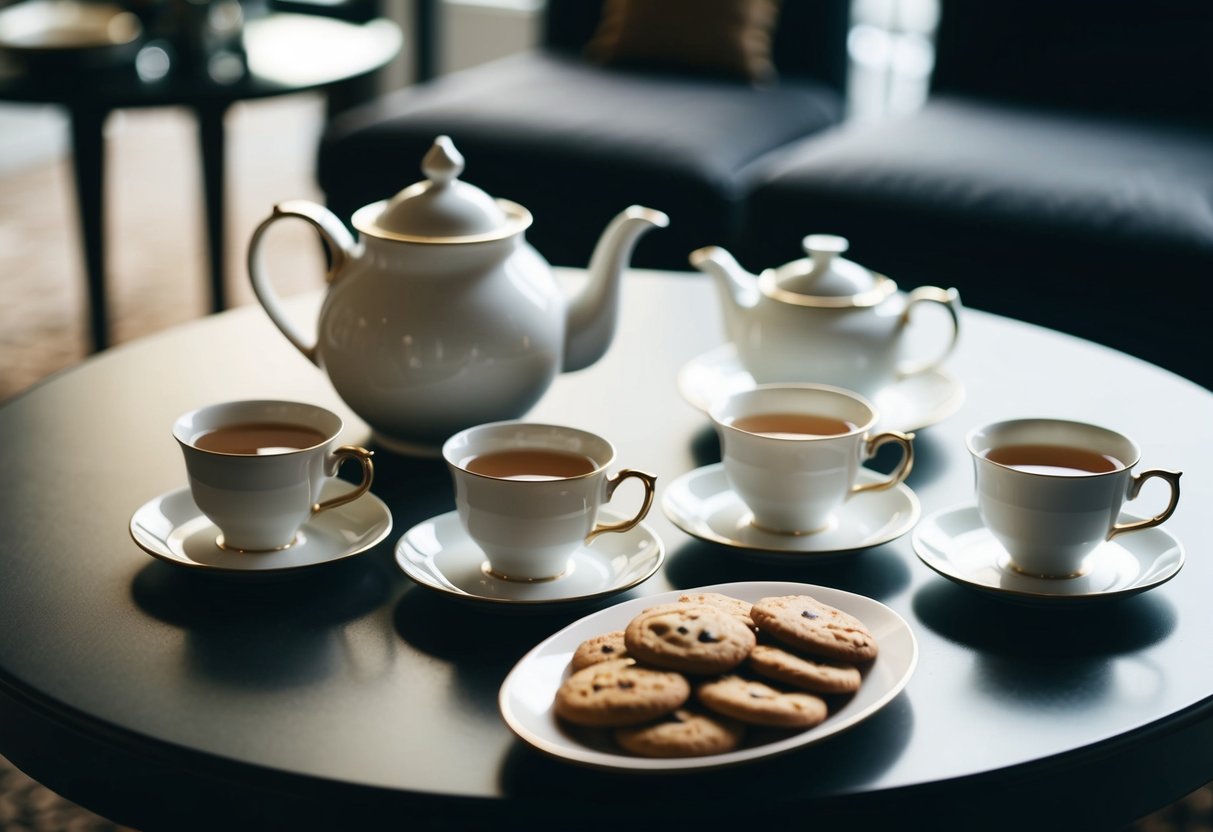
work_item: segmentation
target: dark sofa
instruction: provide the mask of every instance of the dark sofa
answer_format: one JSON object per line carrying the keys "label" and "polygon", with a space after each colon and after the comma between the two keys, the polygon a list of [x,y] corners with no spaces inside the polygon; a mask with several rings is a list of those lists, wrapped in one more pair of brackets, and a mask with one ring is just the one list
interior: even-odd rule
{"label": "dark sofa", "polygon": [[942,0],[931,95],[926,106],[908,117],[842,129],[788,146],[768,159],[746,205],[744,259],[751,266],[770,265],[798,256],[800,237],[810,230],[848,235],[854,259],[895,278],[905,287],[926,283],[959,288],[966,304],[1066,331],[1127,351],[1211,387],[1209,319],[1213,274],[1213,77],[1207,55],[1213,40],[1213,8],[1201,0],[1161,0],[1147,4],[1123,0],[1022,0],[1000,3]]}
{"label": "dark sofa", "polygon": [[546,258],[557,265],[585,266],[600,231],[615,213],[635,203],[667,212],[672,226],[639,242],[633,261],[638,266],[687,269],[687,253],[704,244],[735,242],[750,165],[771,150],[835,124],[842,118],[846,71],[845,37],[849,21],[848,0],[792,0],[782,3],[771,49],[779,83],[762,85],[693,69],[601,66],[582,54],[600,20],[603,0],[547,0],[540,48],[397,91],[333,121],[322,140],[317,175],[330,208],[344,218],[361,205],[386,197],[420,178],[419,162],[437,134],[449,135],[467,160],[465,179],[494,195],[524,204],[536,217],[527,237]]}
{"label": "dark sofa", "polygon": [[602,0],[548,0],[542,48],[394,93],[333,122],[322,143],[317,171],[330,206],[342,216],[419,178],[418,161],[436,134],[449,133],[468,159],[466,178],[494,194],[521,202],[536,214],[528,238],[555,265],[585,265],[597,234],[615,212],[635,202],[668,212],[672,226],[641,241],[633,261],[636,266],[688,269],[687,254],[706,243],[727,246],[753,271],[799,257],[801,238],[816,231],[847,236],[854,260],[894,277],[904,287],[926,284],[958,287],[966,304],[1066,331],[1127,351],[1213,388],[1206,320],[1213,276],[1213,76],[1205,56],[1213,38],[1213,17],[1206,0],[1015,0],[942,0],[931,97],[920,112],[883,122],[835,126],[842,113],[848,2],[784,0],[773,45],[779,83],[763,87],[708,75],[597,66],[581,54],[601,14]]}

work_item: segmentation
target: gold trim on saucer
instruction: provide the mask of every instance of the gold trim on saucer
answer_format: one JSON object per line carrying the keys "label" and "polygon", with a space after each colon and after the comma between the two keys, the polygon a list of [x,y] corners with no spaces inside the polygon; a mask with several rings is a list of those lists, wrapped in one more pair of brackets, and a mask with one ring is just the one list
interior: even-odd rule
{"label": "gold trim on saucer", "polygon": [[224,536],[221,532],[216,538],[215,543],[222,550],[235,552],[243,554],[260,554],[284,551],[291,548],[304,541],[304,539],[301,533],[296,533],[291,541],[283,545],[268,548],[258,549],[246,549],[227,545]]}
{"label": "gold trim on saucer", "polygon": [[1085,576],[1091,571],[1089,565],[1085,565],[1081,568],[1071,573],[1055,575],[1040,573],[1031,571],[1024,568],[1015,563],[1014,560],[1009,559],[1006,564],[1008,569],[1026,577],[1044,580],[1067,580]]}
{"label": "gold trim on saucer", "polygon": [[835,524],[832,518],[818,528],[809,530],[790,530],[780,529],[764,525],[759,523],[751,516],[749,523],[750,526],[762,532],[766,533],[792,537],[804,537],[818,534],[832,529]]}
{"label": "gold trim on saucer", "polygon": [[574,570],[575,564],[570,560],[567,568],[556,575],[532,578],[528,577],[510,576],[492,569],[490,564],[487,560],[481,564],[481,572],[489,577],[500,580],[516,583],[543,583],[553,581],[571,574]]}

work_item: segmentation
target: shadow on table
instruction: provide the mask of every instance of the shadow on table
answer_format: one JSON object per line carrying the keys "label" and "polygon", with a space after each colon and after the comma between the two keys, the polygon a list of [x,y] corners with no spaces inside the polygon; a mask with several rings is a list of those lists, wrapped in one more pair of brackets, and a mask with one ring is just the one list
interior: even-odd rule
{"label": "shadow on table", "polygon": [[[570,804],[592,805],[606,813],[611,795],[626,795],[627,812],[643,811],[645,819],[672,813],[684,822],[692,818],[720,820],[728,816],[786,812],[788,803],[826,793],[855,788],[876,780],[896,762],[908,743],[914,722],[912,704],[904,693],[886,707],[842,736],[776,757],[734,767],[686,773],[647,774],[591,770],[546,757],[518,740],[509,752],[501,770],[502,791],[514,798],[554,801],[552,812],[567,811]],[[755,801],[744,798],[748,795],[762,796]]]}
{"label": "shadow on table", "polygon": [[801,556],[798,562],[785,565],[754,560],[718,544],[693,539],[670,553],[663,568],[667,578],[673,586],[684,589],[700,586],[739,581],[793,581],[828,586],[869,596],[878,599],[892,597],[904,590],[910,584],[911,574],[903,557],[892,547],[887,545],[818,560],[811,556]]}
{"label": "shadow on table", "polygon": [[[454,509],[453,485],[445,461],[440,458],[422,458],[399,455],[368,440],[367,447],[374,452],[375,476],[371,491],[385,502],[392,512],[394,524],[392,539],[397,539],[415,524]],[[349,470],[342,470],[344,476],[353,478],[355,466],[346,466]]]}
{"label": "shadow on table", "polygon": [[[509,668],[528,650],[547,636],[598,608],[594,606],[566,607],[562,606],[521,608],[507,605],[494,606],[458,601],[417,586],[403,594],[395,607],[393,620],[397,633],[415,649],[444,660],[487,667]],[[612,596],[603,605],[618,603],[620,597]]]}
{"label": "shadow on table", "polygon": [[524,607],[505,605],[495,606],[457,601],[422,587],[414,587],[404,593],[394,607],[393,620],[396,633],[414,649],[450,664],[459,681],[451,689],[452,695],[482,708],[496,709],[496,697],[506,675],[527,652],[549,636],[586,615],[635,596],[634,592],[616,595],[583,604]]}
{"label": "shadow on table", "polygon": [[156,560],[139,570],[131,584],[132,599],[141,610],[158,620],[182,629],[186,635],[186,659],[192,670],[223,683],[244,688],[284,688],[310,684],[341,670],[343,659],[342,625],[369,613],[388,599],[391,585],[384,563],[372,553],[283,580],[244,582],[192,573]]}
{"label": "shadow on table", "polygon": [[[233,580],[183,570],[155,560],[137,573],[131,584],[132,598],[139,608],[154,618],[181,628],[186,634],[186,658],[192,670],[223,683],[246,688],[280,688],[307,685],[342,671],[349,658],[344,625],[388,604],[401,577],[393,559],[394,542],[413,524],[453,508],[449,474],[442,460],[405,457],[375,447],[373,492],[389,506],[393,516],[393,530],[386,540],[360,556],[277,579]],[[349,480],[355,472],[348,465],[339,474]]]}
{"label": "shadow on table", "polygon": [[1059,608],[1006,603],[945,582],[935,582],[920,589],[912,599],[913,611],[920,622],[943,637],[975,649],[975,685],[1010,708],[1078,713],[1114,691],[1117,671],[1138,673],[1136,681],[1145,688],[1166,683],[1145,659],[1129,667],[1135,660],[1132,654],[1166,638],[1176,626],[1176,610],[1162,597],[1143,594],[1121,600]]}

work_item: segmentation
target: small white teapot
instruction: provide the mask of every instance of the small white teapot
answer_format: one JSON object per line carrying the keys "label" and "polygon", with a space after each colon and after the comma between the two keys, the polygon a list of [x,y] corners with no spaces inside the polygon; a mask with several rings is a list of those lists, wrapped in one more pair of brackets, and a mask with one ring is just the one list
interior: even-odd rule
{"label": "small white teapot", "polygon": [[[575,300],[567,303],[547,263],[523,237],[533,218],[523,206],[490,196],[459,179],[465,162],[448,138],[442,135],[427,154],[421,167],[427,178],[406,188],[392,198],[356,210],[351,221],[362,237],[357,243],[337,217],[324,207],[307,201],[281,202],[254,233],[247,253],[254,292],[270,317],[293,345],[325,371],[344,402],[371,426],[377,443],[399,452],[437,456],[445,438],[471,425],[520,417],[540,399],[558,372],[580,369],[594,363],[607,349],[613,337],[621,276],[642,231],[669,223],[664,213],[634,205],[611,221],[598,243],[589,266],[589,282]],[[329,289],[323,304],[315,342],[309,341],[285,313],[267,277],[260,243],[269,226],[284,217],[303,218],[317,230],[330,253]]]}
{"label": "small white teapot", "polygon": [[[692,265],[715,278],[724,313],[725,327],[742,364],[757,382],[809,382],[829,384],[857,392],[871,399],[881,390],[900,379],[938,366],[954,348],[959,334],[959,296],[956,290],[925,286],[903,294],[892,280],[838,256],[847,250],[848,240],[834,235],[814,234],[806,237],[803,244],[808,256],[754,276],[745,271],[727,251],[718,247],[701,248],[690,255]],[[904,355],[904,335],[914,305],[924,302],[941,303],[949,312],[951,335],[942,353],[931,360],[911,362]]]}

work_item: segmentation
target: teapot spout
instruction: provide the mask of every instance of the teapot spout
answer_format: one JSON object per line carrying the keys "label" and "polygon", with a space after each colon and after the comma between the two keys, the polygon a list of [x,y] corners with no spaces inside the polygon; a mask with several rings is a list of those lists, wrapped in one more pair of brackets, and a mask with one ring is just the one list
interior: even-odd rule
{"label": "teapot spout", "polygon": [[623,272],[630,261],[633,249],[640,236],[649,229],[666,227],[669,221],[667,215],[659,211],[639,206],[631,206],[615,217],[603,232],[595,248],[588,268],[589,283],[572,302],[568,310],[563,365],[562,370],[566,372],[584,368],[596,362],[607,350],[613,337],[617,321],[619,289]]}
{"label": "teapot spout", "polygon": [[757,277],[746,271],[728,251],[715,245],[693,251],[688,259],[695,268],[711,276],[717,287],[728,337],[735,340],[742,313],[756,307],[760,298]]}

